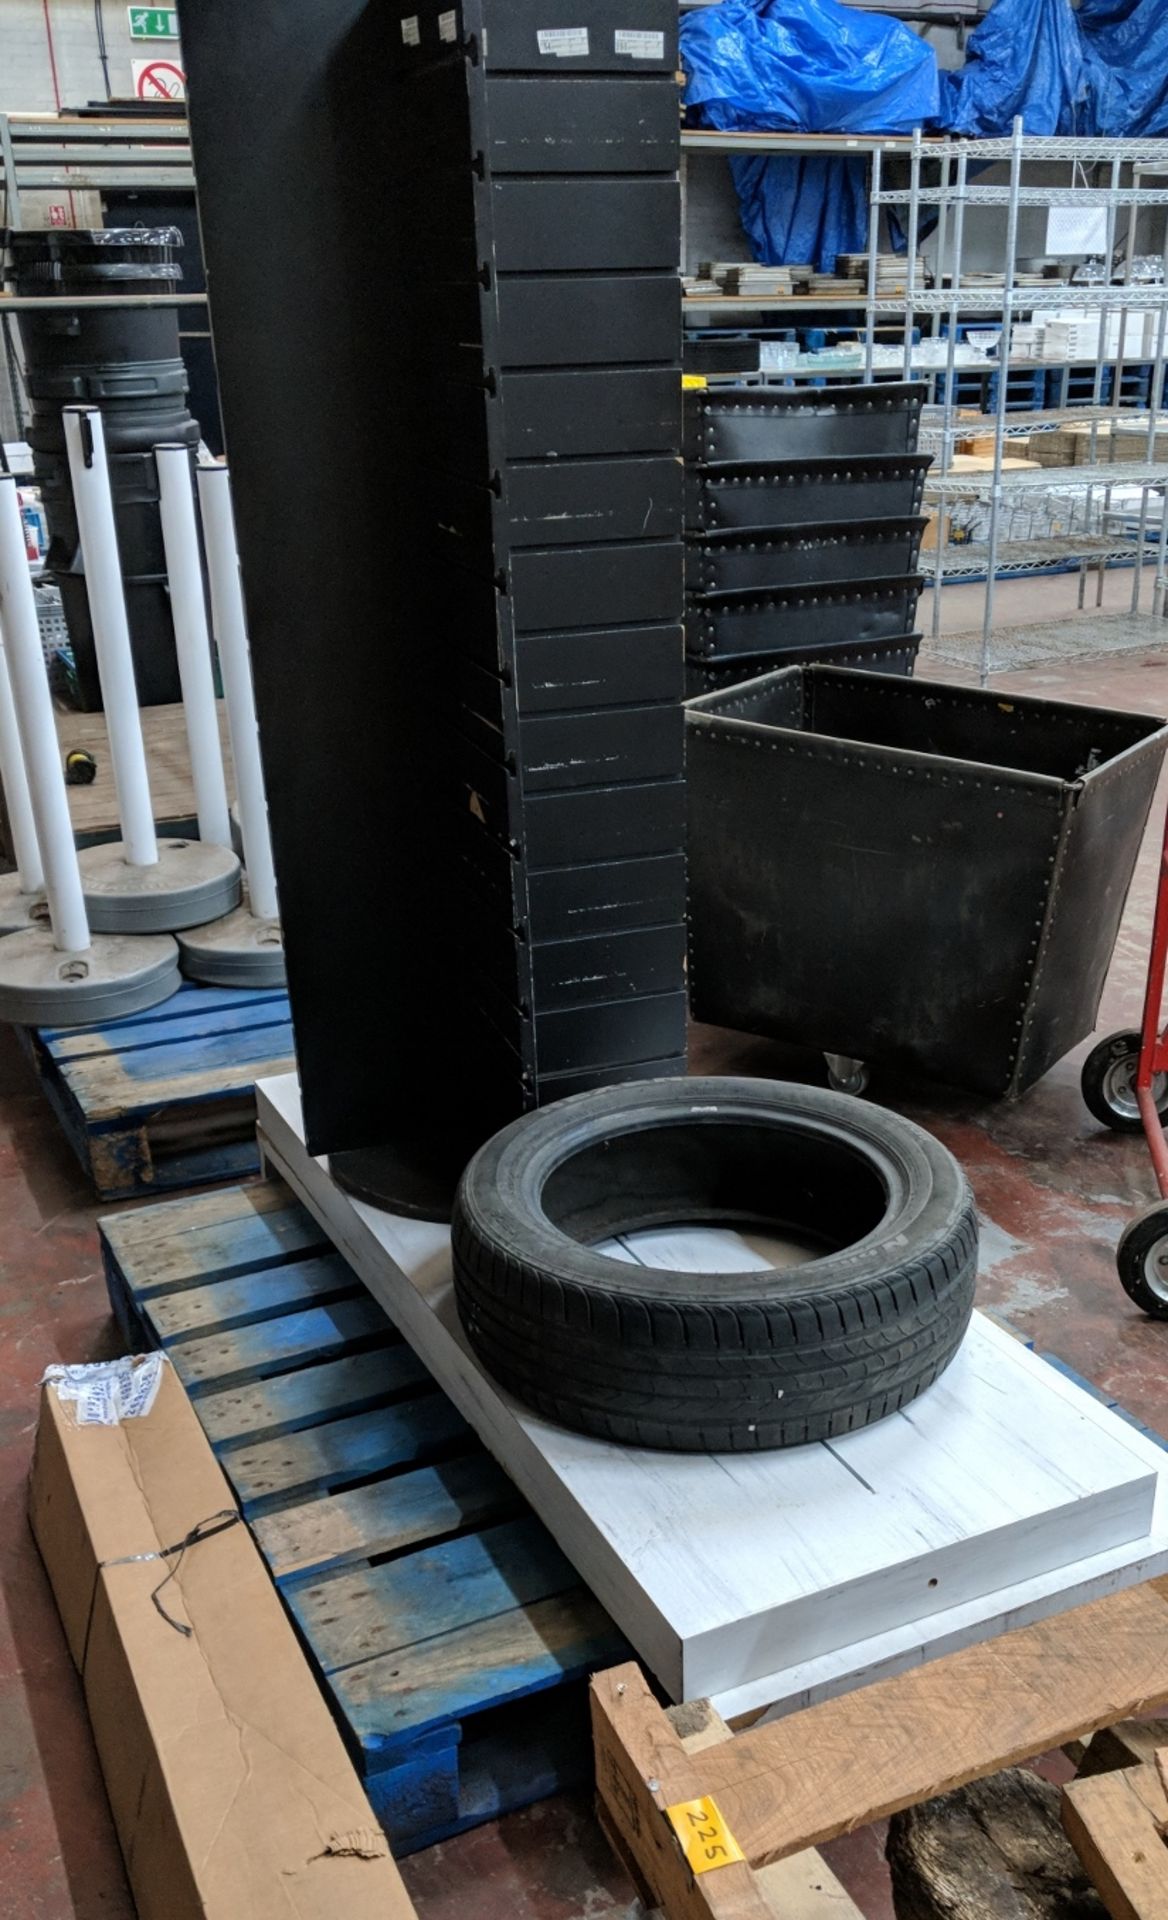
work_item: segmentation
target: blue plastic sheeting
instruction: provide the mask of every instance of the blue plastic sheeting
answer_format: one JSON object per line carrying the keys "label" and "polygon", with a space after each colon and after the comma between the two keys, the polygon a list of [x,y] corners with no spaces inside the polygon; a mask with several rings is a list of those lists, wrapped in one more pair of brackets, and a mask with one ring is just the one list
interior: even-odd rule
{"label": "blue plastic sheeting", "polygon": [[1168,10],[1162,0],[1082,0],[1076,20],[1087,46],[1107,70],[1112,83],[1109,99],[1096,105],[1097,131],[1111,135],[1138,136],[1168,136]]}
{"label": "blue plastic sheeting", "polygon": [[1161,0],[1083,0],[1077,13],[1067,0],[998,0],[969,38],[965,68],[942,76],[942,121],[955,132],[979,138],[1009,134],[1015,115],[1022,115],[1027,135],[1131,136],[1168,132],[1168,10]]}
{"label": "blue plastic sheeting", "polygon": [[865,132],[898,132],[935,121],[941,99],[935,51],[903,24],[879,15],[857,12],[833,0],[721,0],[720,4],[687,13],[681,24],[681,55],[687,78],[685,105],[697,111],[699,123],[724,130]]}
{"label": "blue plastic sheeting", "polygon": [[867,169],[865,159],[847,156],[773,156],[749,155],[731,157],[731,170],[738,193],[742,221],[756,259],[775,264],[784,262],[811,263],[822,271],[835,272],[838,253],[865,250],[868,236]]}

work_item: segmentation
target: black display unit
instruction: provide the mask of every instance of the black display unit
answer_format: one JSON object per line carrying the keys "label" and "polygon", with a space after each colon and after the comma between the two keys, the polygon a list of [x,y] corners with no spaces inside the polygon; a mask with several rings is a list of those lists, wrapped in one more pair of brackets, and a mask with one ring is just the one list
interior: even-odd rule
{"label": "black display unit", "polygon": [[486,1133],[527,1109],[573,1090],[684,1067],[683,505],[676,0],[468,0],[461,8],[368,0],[263,0],[249,15],[249,43],[266,80],[262,111],[238,65],[238,12],[229,0],[188,0],[184,23],[192,132],[226,433],[233,474],[308,1143],[355,1183],[403,1208],[439,1212],[457,1169]]}

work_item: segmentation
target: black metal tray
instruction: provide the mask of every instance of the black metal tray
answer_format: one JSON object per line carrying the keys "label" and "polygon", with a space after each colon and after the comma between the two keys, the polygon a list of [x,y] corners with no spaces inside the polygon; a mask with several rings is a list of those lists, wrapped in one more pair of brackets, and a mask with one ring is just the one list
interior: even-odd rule
{"label": "black metal tray", "polygon": [[900,576],[915,572],[927,519],[918,516],[837,522],[786,530],[764,528],[706,534],[688,541],[686,553],[687,586],[692,593],[745,590]]}
{"label": "black metal tray", "polygon": [[915,516],[921,508],[925,477],[932,462],[931,454],[885,455],[858,454],[785,461],[727,463],[708,469],[692,467],[686,471],[686,527],[695,532],[738,529],[785,528],[854,519]]}
{"label": "black metal tray", "polygon": [[920,383],[875,383],[871,385],[809,388],[761,388],[742,385],[688,390],[685,397],[685,456],[688,462],[707,467],[725,461],[771,461],[844,454],[909,453],[916,451],[926,387]]}
{"label": "black metal tray", "polygon": [[793,645],[831,646],[883,638],[911,632],[924,579],[919,573],[899,579],[870,579],[836,585],[780,587],[766,592],[727,592],[708,595],[692,602],[686,617],[686,645],[690,657],[726,660],[782,651]]}
{"label": "black metal tray", "polygon": [[868,642],[833,645],[798,645],[729,662],[686,660],[686,692],[689,699],[747,684],[759,675],[798,665],[826,665],[907,676],[913,675],[922,636],[916,632]]}

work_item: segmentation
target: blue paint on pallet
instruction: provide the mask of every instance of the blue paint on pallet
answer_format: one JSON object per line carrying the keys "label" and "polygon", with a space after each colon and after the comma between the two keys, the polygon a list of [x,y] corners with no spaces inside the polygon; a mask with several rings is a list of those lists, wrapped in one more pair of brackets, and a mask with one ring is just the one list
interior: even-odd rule
{"label": "blue paint on pallet", "polygon": [[188,1385],[209,1439],[235,1490],[364,1777],[371,1803],[399,1854],[415,1850],[587,1779],[591,1770],[586,1684],[593,1669],[628,1657],[627,1644],[519,1495],[376,1305],[333,1254],[321,1252],[310,1218],[272,1185],[168,1203],[102,1222],[103,1260],[119,1322],[166,1349]]}
{"label": "blue paint on pallet", "polygon": [[436,1458],[471,1439],[468,1427],[446,1396],[435,1389],[405,1404],[379,1408],[309,1428],[281,1439],[266,1439],[233,1451],[225,1465],[244,1513],[248,1518],[303,1499],[309,1494],[343,1489],[371,1476]]}
{"label": "blue paint on pallet", "polygon": [[308,1309],[176,1345],[169,1356],[188,1393],[196,1397],[211,1386],[224,1387],[282,1372],[292,1367],[353,1350],[358,1346],[398,1338],[382,1311],[370,1297],[364,1294],[323,1307]]}
{"label": "blue paint on pallet", "polygon": [[[252,992],[245,1000],[237,994],[230,1004],[220,1000],[210,1007],[204,1003],[201,991],[197,989],[193,1005],[188,990],[181,991],[163,1005],[173,1008],[169,1018],[135,1016],[97,1027],[62,1030],[51,1035],[53,1056],[57,1061],[92,1059],[113,1052],[126,1056],[132,1052],[150,1056],[160,1049],[221,1034],[244,1033],[290,1023],[288,996]],[[151,1068],[149,1056],[143,1062],[143,1072]]]}
{"label": "blue paint on pallet", "polygon": [[368,1659],[562,1593],[579,1583],[568,1561],[533,1514],[428,1548],[391,1563],[343,1573],[297,1588],[288,1601],[326,1678]]}
{"label": "blue paint on pallet", "polygon": [[261,1437],[272,1441],[318,1425],[323,1421],[369,1410],[434,1388],[432,1377],[410,1348],[400,1341],[267,1380],[249,1382],[235,1388],[206,1392],[199,1398],[198,1413],[208,1437],[219,1451],[242,1447]]}
{"label": "blue paint on pallet", "polygon": [[287,996],[280,991],[202,988],[187,982],[168,1002],[146,1014],[85,1028],[21,1030],[21,1039],[71,1145],[102,1198],[120,1198],[238,1178],[257,1171],[259,1160],[254,1131],[254,1084],[258,1078],[288,1070],[294,1058]]}

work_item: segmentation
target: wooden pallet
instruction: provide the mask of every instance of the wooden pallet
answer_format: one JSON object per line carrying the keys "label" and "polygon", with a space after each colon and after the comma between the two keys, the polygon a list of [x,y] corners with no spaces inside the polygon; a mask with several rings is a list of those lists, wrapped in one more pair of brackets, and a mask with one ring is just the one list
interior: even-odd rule
{"label": "wooden pallet", "polygon": [[141,1015],[86,1028],[16,1029],[66,1135],[101,1199],[125,1199],[236,1178],[258,1171],[254,1089],[257,1078],[291,1070],[294,1064],[288,1000],[283,991],[212,988],[186,983],[169,1000]]}
{"label": "wooden pallet", "polygon": [[103,1220],[101,1238],[111,1304],[131,1348],[163,1347],[187,1389],[349,1742],[371,1802],[398,1854],[425,1846],[589,1778],[588,1674],[628,1653],[626,1643],[507,1479],[310,1216],[281,1183],[270,1182],[162,1203]]}
{"label": "wooden pallet", "polygon": [[[650,1904],[660,1906],[667,1920],[772,1920],[791,1913],[772,1877],[774,1864],[796,1859],[805,1874],[808,1849],[911,1805],[1168,1702],[1168,1579],[1115,1594],[778,1720],[735,1734],[719,1720],[696,1749],[686,1737],[689,1707],[664,1712],[633,1664],[595,1676],[591,1692],[601,1822]],[[1084,1826],[1095,1809],[1093,1792],[1078,1803]],[[1134,1905],[1113,1911],[1149,1920],[1153,1910]],[[826,1904],[801,1909],[807,1915],[829,1911]]]}

